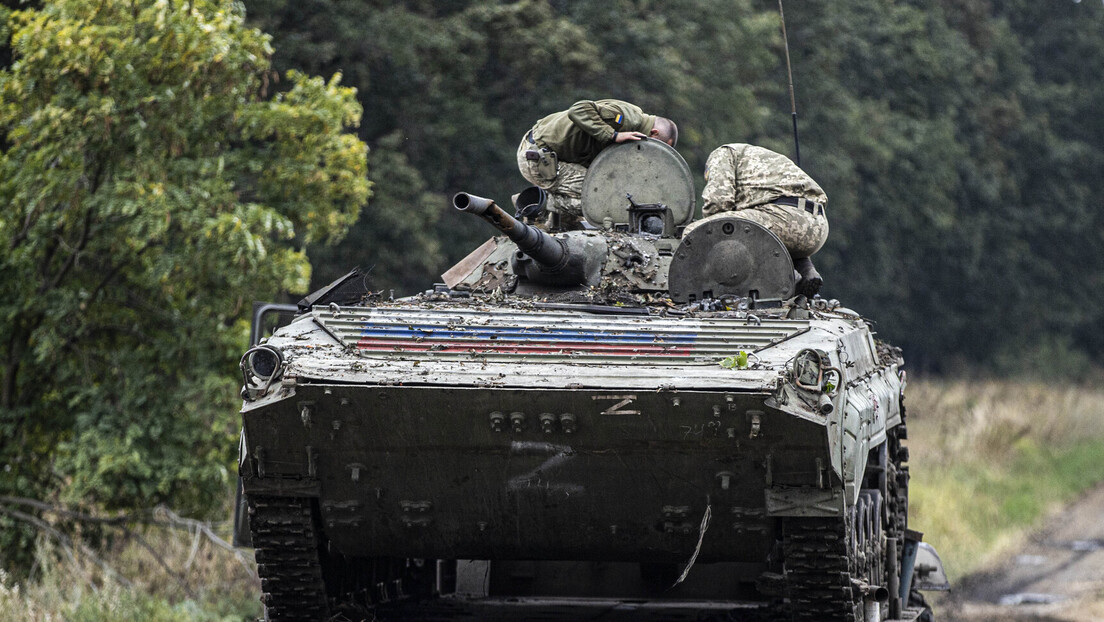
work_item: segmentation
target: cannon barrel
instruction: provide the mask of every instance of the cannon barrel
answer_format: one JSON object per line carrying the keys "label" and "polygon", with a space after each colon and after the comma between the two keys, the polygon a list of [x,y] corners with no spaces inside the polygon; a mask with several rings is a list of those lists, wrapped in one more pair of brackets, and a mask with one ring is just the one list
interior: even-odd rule
{"label": "cannon barrel", "polygon": [[453,196],[453,206],[463,212],[479,216],[497,228],[517,245],[518,249],[530,257],[546,270],[555,271],[564,267],[568,261],[568,251],[561,241],[545,232],[528,225],[516,219],[497,206],[493,200],[461,192]]}

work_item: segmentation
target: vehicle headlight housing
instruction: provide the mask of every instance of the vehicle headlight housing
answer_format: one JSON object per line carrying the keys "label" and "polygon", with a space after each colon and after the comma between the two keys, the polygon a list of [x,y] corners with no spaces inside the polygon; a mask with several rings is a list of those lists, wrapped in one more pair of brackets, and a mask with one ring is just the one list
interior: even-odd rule
{"label": "vehicle headlight housing", "polygon": [[285,366],[285,361],[281,350],[273,346],[265,344],[253,347],[244,354],[240,362],[240,367],[243,378],[243,398],[252,399],[267,392],[268,388],[282,376]]}

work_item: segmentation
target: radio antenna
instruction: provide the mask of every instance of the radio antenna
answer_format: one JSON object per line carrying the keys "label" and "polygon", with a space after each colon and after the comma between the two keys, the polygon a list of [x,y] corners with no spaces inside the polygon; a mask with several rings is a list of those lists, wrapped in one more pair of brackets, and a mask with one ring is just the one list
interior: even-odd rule
{"label": "radio antenna", "polygon": [[794,92],[794,88],[791,64],[783,9],[782,0],[778,2],[784,46],[786,65],[789,83],[789,92],[791,104],[793,132],[795,147],[795,162],[799,167],[801,163],[800,156],[800,150],[798,136],[798,117]]}

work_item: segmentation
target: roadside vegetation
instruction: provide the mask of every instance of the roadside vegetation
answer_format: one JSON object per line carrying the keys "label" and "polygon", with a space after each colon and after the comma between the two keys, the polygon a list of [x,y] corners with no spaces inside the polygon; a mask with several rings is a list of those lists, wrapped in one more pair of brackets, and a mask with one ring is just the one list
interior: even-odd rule
{"label": "roadside vegetation", "polygon": [[[1061,382],[913,379],[907,391],[912,472],[910,525],[938,548],[953,580],[983,565],[1021,541],[1031,528],[1104,478],[1104,390],[1098,386],[1079,386]],[[46,530],[40,534],[34,568],[23,581],[0,573],[0,620],[10,620],[231,622],[260,617],[259,586],[250,550],[234,553],[199,529],[206,526],[221,540],[229,540],[229,523],[197,523],[177,518],[160,509],[140,531],[105,530],[104,547],[81,546],[82,536],[91,544],[93,532],[72,532],[72,540],[59,540]]]}
{"label": "roadside vegetation", "polygon": [[[754,142],[789,154],[792,140],[777,3],[772,0],[621,1],[465,0],[443,3],[370,0],[0,0],[0,620],[238,620],[259,614],[253,571],[198,528],[151,512],[135,525],[117,519],[164,505],[201,520],[228,516],[221,499],[232,484],[237,433],[237,362],[246,345],[251,302],[299,296],[359,264],[375,290],[418,291],[487,235],[474,220],[449,218],[448,195],[465,189],[502,199],[520,188],[513,147],[535,119],[579,100],[618,97],[679,120],[682,152],[701,187],[705,156],[723,142]],[[1066,384],[930,381],[915,382],[910,395],[915,524],[944,552],[953,575],[960,575],[1013,542],[1027,527],[1104,477],[1101,390],[1074,388],[1104,351],[1104,254],[1095,252],[1104,230],[1104,114],[1100,116],[1103,6],[1098,2],[944,0],[874,3],[863,0],[791,2],[786,11],[807,170],[832,196],[832,237],[817,259],[835,298],[877,320],[880,335],[903,347],[913,368],[949,375],[959,365],[1003,375],[1035,366],[1067,379]]]}
{"label": "roadside vegetation", "polygon": [[926,379],[910,382],[906,394],[909,422],[911,470],[910,528],[921,530],[941,554],[952,580],[984,566],[1022,540],[1030,529],[1087,490],[1104,481],[1104,385],[1075,385],[1059,381],[971,381]]}
{"label": "roadside vegetation", "polygon": [[53,520],[51,526],[59,531],[43,530],[37,541],[34,565],[26,578],[17,579],[0,568],[0,620],[16,622],[133,622],[251,622],[261,617],[260,587],[251,550],[233,550],[228,547],[231,523],[202,523],[181,518],[162,508],[150,514],[152,525],[116,527],[101,534],[107,538],[101,546],[91,546],[96,538],[66,529],[66,535],[59,538],[63,525]]}

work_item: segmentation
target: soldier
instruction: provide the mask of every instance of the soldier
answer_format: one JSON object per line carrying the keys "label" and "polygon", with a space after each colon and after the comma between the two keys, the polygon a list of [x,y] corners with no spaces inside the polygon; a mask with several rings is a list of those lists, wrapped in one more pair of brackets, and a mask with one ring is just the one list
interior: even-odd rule
{"label": "soldier", "polygon": [[656,138],[672,146],[677,142],[678,127],[669,119],[643,113],[639,107],[624,101],[605,99],[596,101],[578,101],[567,110],[551,114],[539,120],[522,139],[517,152],[518,166],[525,179],[548,192],[547,206],[550,211],[561,214],[561,224],[573,222],[582,216],[581,195],[583,182],[588,166],[601,150],[613,144],[639,140],[649,137]]}
{"label": "soldier", "polygon": [[789,252],[800,278],[797,284],[797,293],[811,297],[819,291],[823,281],[810,259],[826,242],[829,228],[825,212],[827,196],[818,184],[787,157],[767,149],[753,145],[734,143],[721,146],[710,154],[705,170],[706,185],[703,191],[703,214],[707,217],[728,211],[739,211],[740,217],[760,224],[778,236]]}

